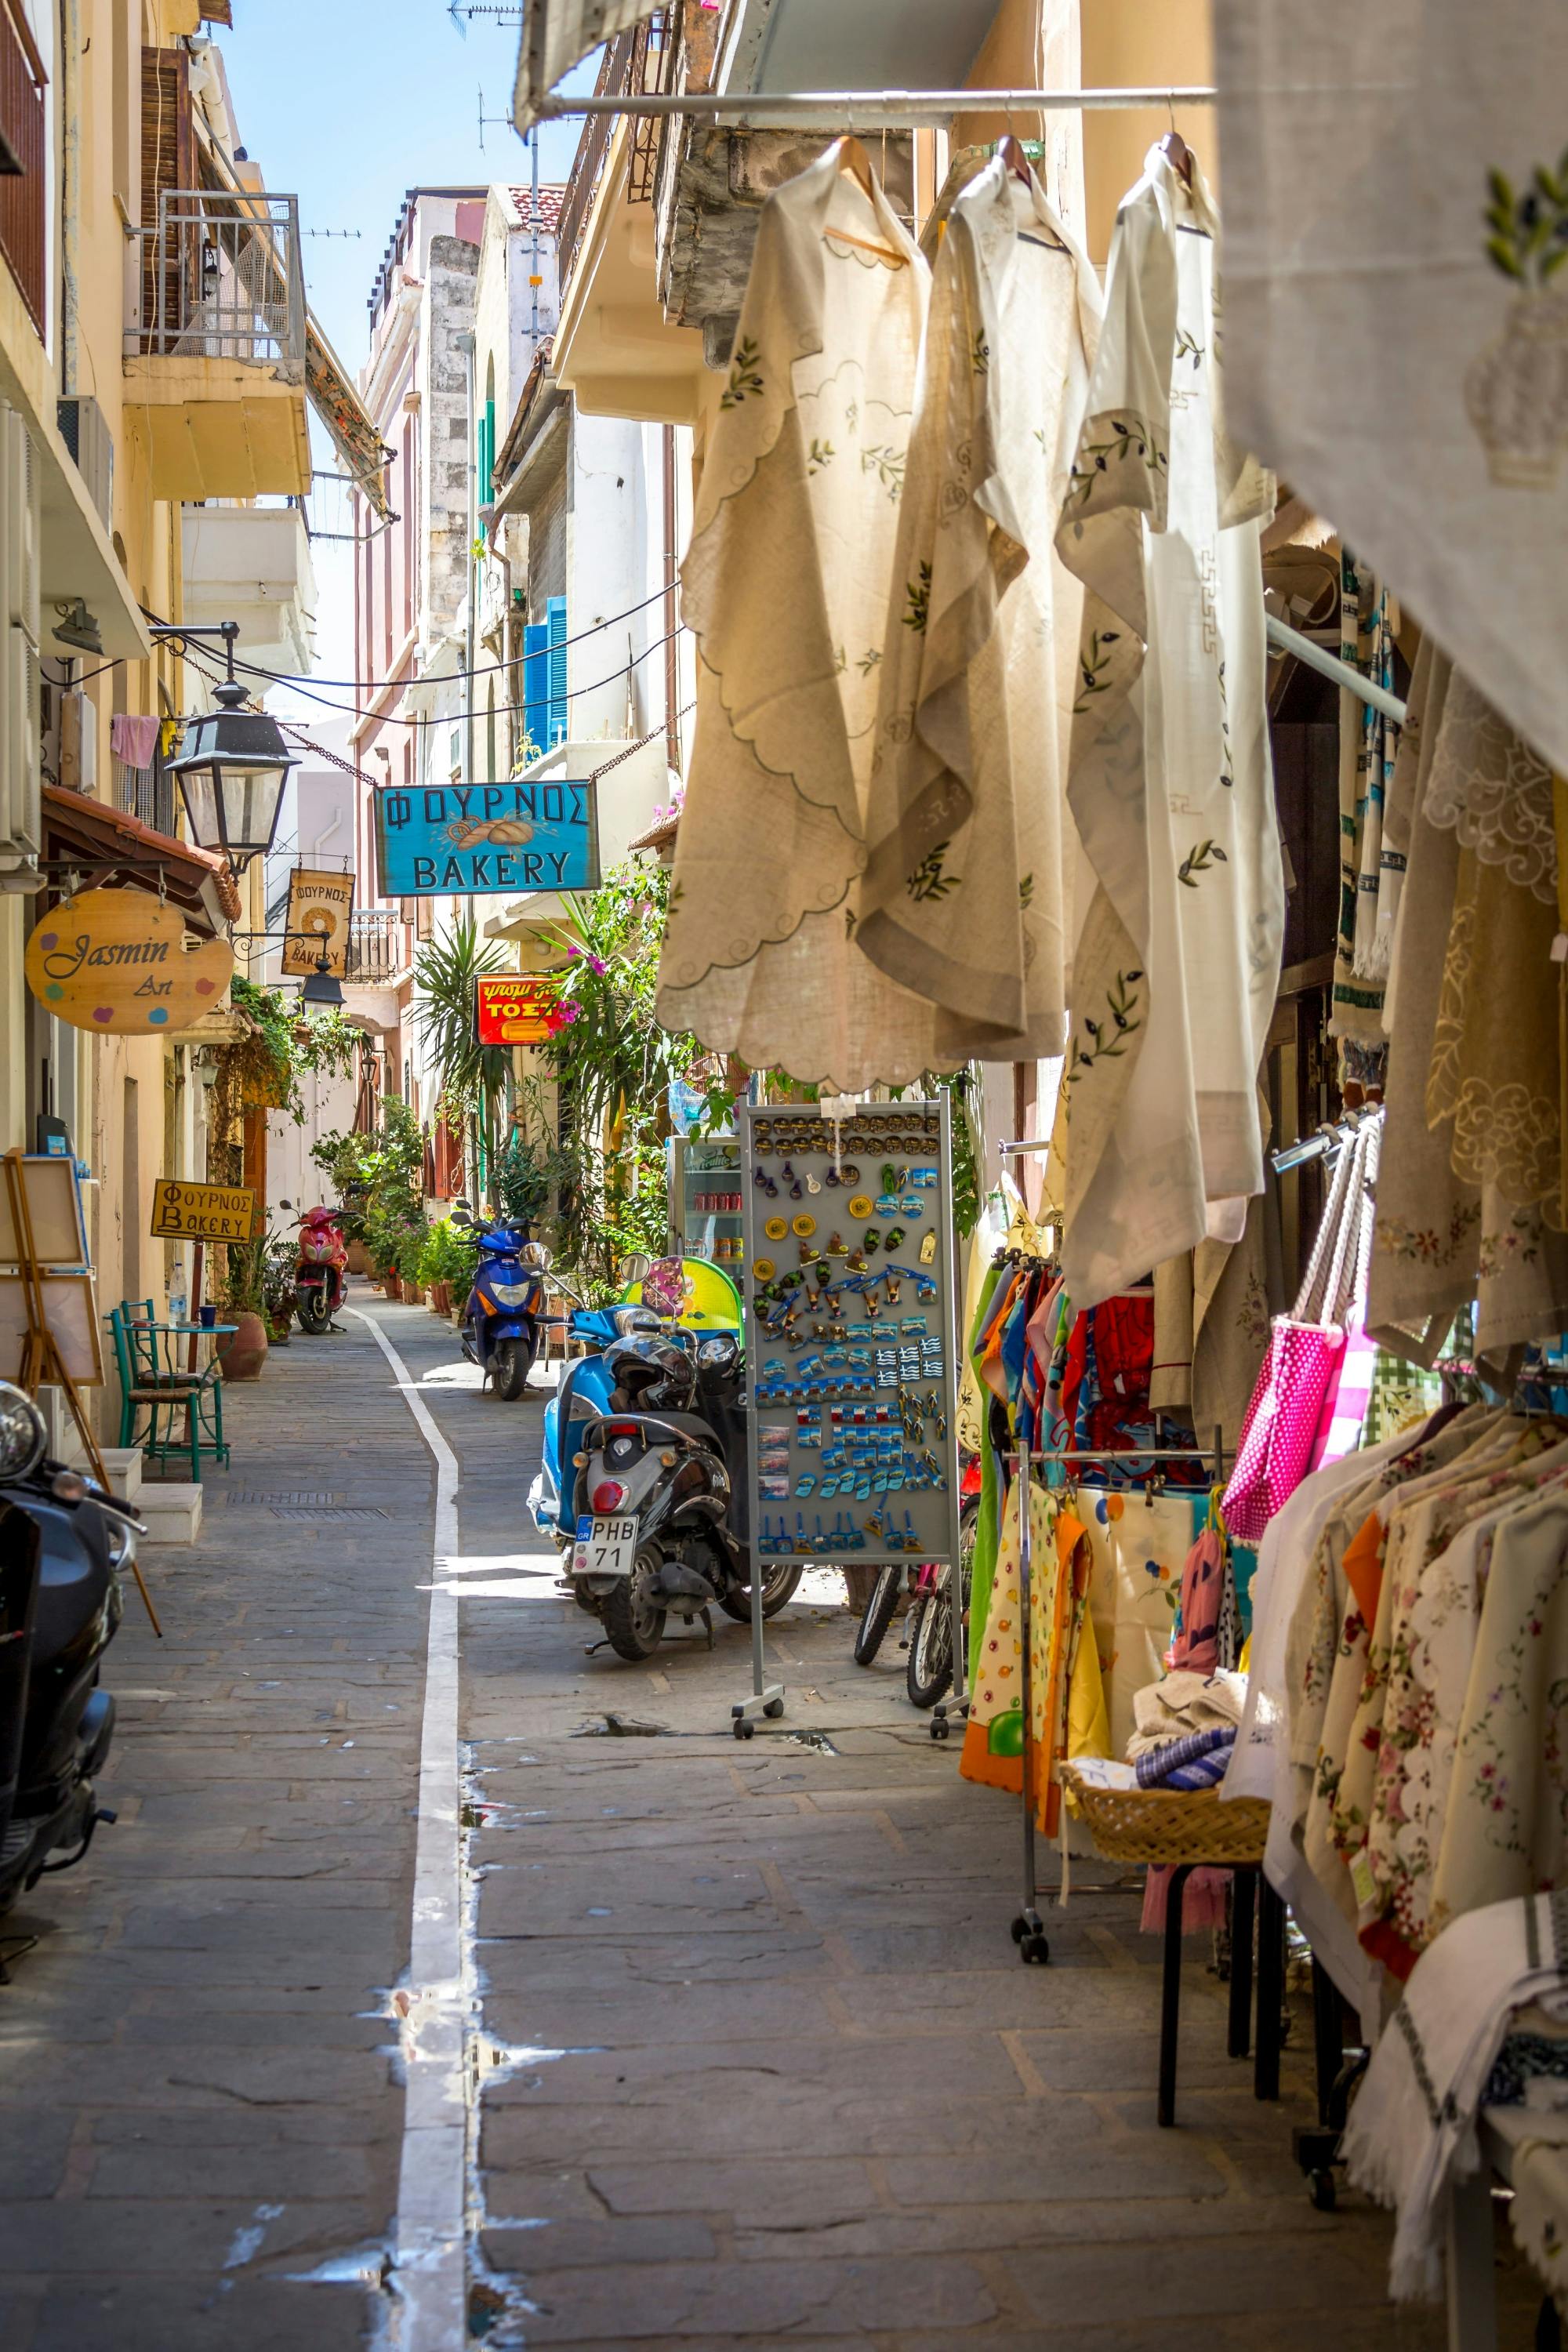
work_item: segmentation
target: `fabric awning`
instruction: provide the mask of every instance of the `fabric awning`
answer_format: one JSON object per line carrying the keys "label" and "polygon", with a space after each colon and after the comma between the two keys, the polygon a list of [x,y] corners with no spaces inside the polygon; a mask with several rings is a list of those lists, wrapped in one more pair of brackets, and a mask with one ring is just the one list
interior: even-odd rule
{"label": "fabric awning", "polygon": [[42,789],[46,858],[79,858],[84,872],[103,868],[130,869],[138,886],[156,893],[161,881],[166,898],[191,919],[193,928],[215,936],[241,916],[241,898],[226,860],[220,856],[163,834],[132,815],[70,789],[45,784]]}
{"label": "fabric awning", "polygon": [[513,101],[513,121],[519,131],[524,133],[534,121],[537,105],[576,64],[605,41],[655,13],[660,0],[524,0],[524,16]]}
{"label": "fabric awning", "polygon": [[394,453],[384,443],[312,313],[306,311],[306,390],[311,404],[357,487],[383,521],[390,518],[391,510],[384,468]]}

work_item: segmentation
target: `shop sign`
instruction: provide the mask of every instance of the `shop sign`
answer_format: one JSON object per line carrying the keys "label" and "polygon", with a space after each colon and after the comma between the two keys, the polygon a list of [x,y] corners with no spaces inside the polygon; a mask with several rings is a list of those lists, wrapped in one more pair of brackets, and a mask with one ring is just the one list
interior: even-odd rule
{"label": "shop sign", "polygon": [[245,1242],[252,1237],[256,1221],[257,1194],[253,1188],[225,1186],[200,1181],[161,1179],[154,1181],[152,1234],[154,1238],[226,1243]]}
{"label": "shop sign", "polygon": [[484,975],[476,981],[476,1039],[481,1047],[539,1044],[552,1034],[551,1018],[558,1000],[559,982],[534,975]]}
{"label": "shop sign", "polygon": [[39,921],[28,938],[24,970],[30,992],[51,1012],[72,1025],[99,1034],[131,1035],[182,1031],[201,1014],[226,1005],[234,969],[234,957],[226,942],[217,940],[191,943],[184,917],[177,908],[137,888],[91,889],[60,904]]}
{"label": "shop sign", "polygon": [[378,788],[374,793],[381,896],[519,895],[595,887],[600,881],[595,791],[593,781],[548,777],[486,784]]}
{"label": "shop sign", "polygon": [[294,935],[284,940],[280,971],[285,977],[309,977],[318,972],[324,950],[328,972],[341,980],[346,976],[347,950],[353,896],[353,875],[297,867],[290,872],[286,931]]}

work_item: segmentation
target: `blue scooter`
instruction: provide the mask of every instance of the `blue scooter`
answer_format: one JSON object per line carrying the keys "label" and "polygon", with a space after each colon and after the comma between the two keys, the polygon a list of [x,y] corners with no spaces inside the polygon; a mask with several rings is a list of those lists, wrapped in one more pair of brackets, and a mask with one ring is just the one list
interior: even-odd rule
{"label": "blue scooter", "polygon": [[[525,1227],[481,1225],[479,1234],[479,1260],[467,1306],[461,1337],[464,1354],[480,1367],[497,1395],[510,1402],[522,1397],[537,1350],[549,1255],[542,1244],[529,1239]],[[452,1223],[471,1230],[477,1221],[459,1213],[467,1206],[459,1202],[454,1208]]]}
{"label": "blue scooter", "polygon": [[[640,1329],[659,1329],[659,1317],[647,1307],[621,1304],[594,1309],[578,1304],[566,1319],[567,1336],[593,1351],[565,1364],[557,1392],[545,1406],[542,1465],[531,1486],[528,1500],[536,1527],[564,1550],[572,1549],[574,1522],[569,1510],[563,1528],[561,1501],[564,1473],[579,1441],[573,1432],[609,1412],[614,1379],[603,1363],[604,1351],[615,1339]],[[563,1480],[569,1496],[575,1488],[574,1469]]]}

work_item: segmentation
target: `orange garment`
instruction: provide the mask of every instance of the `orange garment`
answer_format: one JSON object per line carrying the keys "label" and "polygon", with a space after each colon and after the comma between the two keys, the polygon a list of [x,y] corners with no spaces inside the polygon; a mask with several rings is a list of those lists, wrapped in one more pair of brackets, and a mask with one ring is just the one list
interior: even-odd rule
{"label": "orange garment", "polygon": [[1365,1625],[1370,1629],[1375,1622],[1383,1579],[1385,1528],[1375,1509],[1366,1517],[1346,1549],[1342,1563],[1345,1577]]}
{"label": "orange garment", "polygon": [[[1031,1792],[1037,1826],[1048,1836],[1058,1830],[1061,1801],[1059,1768],[1068,1752],[1070,1696],[1087,1610],[1092,1556],[1085,1528],[1066,1507],[1057,1507],[1045,1489],[1032,1489],[1031,1664]],[[973,1782],[1020,1793],[1023,1787],[1022,1644],[1018,1570],[1019,1486],[1014,1482],[973,1685],[960,1769]]]}

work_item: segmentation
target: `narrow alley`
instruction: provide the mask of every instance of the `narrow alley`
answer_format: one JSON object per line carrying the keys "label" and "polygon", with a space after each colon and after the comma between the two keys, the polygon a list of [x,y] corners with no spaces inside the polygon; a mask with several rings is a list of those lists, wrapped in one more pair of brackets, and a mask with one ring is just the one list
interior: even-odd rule
{"label": "narrow alley", "polygon": [[[350,2346],[763,2347],[1436,2347],[1440,2315],[1384,2303],[1388,2219],[1359,2200],[1314,2214],[1290,2156],[1289,2122],[1307,2116],[1307,2011],[1298,2002],[1282,2108],[1254,2100],[1250,2067],[1225,2056],[1225,2006],[1201,1937],[1189,1948],[1177,2130],[1154,2126],[1158,1945],[1137,1933],[1138,1889],[1110,1865],[1075,1864],[1069,1906],[1047,1912],[1051,1965],[1020,1969],[1006,1929],[1016,1899],[1016,1805],[966,1784],[904,1700],[901,1655],[860,1673],[831,1577],[813,1578],[775,1625],[786,1715],[737,1746],[727,1713],[749,1678],[744,1630],[670,1641],[641,1669],[600,1652],[523,1513],[544,1390],[510,1409],[478,1394],[447,1331],[356,1285],[343,1338],[293,1346],[268,1368],[269,1394],[233,1400],[235,1468],[213,1475],[201,1548],[149,1554],[164,1643],[131,1611],[110,1662],[123,1716],[106,1797],[120,1813],[78,1871],[45,1883],[5,1923],[14,1980],[0,1998],[0,2340],[9,2352],[332,2352]],[[385,1334],[459,1464],[460,1550],[439,1579],[459,1589],[467,1910],[467,2239],[461,2331],[413,2321],[396,2260],[407,2120],[396,1995],[407,1990],[435,1493],[430,1459],[369,1318]],[[1521,2282],[1504,2286],[1506,2342],[1530,2343],[1534,2299]]]}

